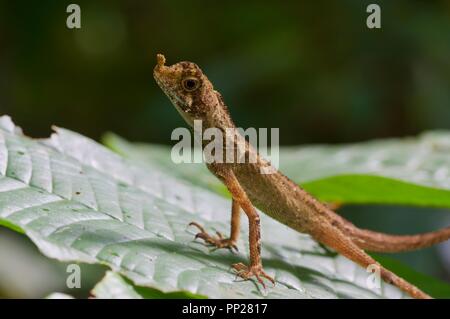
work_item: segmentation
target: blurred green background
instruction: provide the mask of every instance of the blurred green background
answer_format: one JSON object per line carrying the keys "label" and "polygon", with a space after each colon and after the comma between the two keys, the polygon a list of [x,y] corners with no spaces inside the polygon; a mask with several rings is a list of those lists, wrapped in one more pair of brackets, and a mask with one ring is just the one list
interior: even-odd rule
{"label": "blurred green background", "polygon": [[[388,1],[335,0],[303,1],[136,1],[73,1],[0,1],[0,114],[7,114],[30,135],[38,137],[49,136],[53,124],[74,130],[97,140],[107,131],[112,131],[130,140],[169,144],[171,130],[185,124],[153,81],[152,74],[156,53],[165,53],[169,64],[184,60],[194,61],[200,65],[224,97],[237,124],[243,127],[280,127],[280,144],[291,145],[310,143],[340,143],[387,137],[413,135],[426,130],[450,128],[450,4],[449,0],[433,1],[406,0]],[[440,211],[392,207],[348,207],[342,211],[360,226],[400,233],[423,231],[441,227],[449,223],[449,215]],[[450,245],[398,256],[415,269],[449,281],[450,265],[448,253]],[[49,271],[51,277],[57,276],[56,286],[27,295],[11,288],[14,275],[1,275],[2,262],[17,250],[2,250],[0,258],[0,296],[42,296],[53,290],[63,290],[66,274],[54,262],[42,261],[60,270]],[[366,8],[369,3],[378,3],[382,9],[382,30],[371,30],[366,27]],[[81,6],[81,29],[67,29],[66,24],[66,6],[75,2]],[[0,228],[0,242],[12,241],[30,250],[30,244],[21,236]],[[43,271],[37,271],[30,262],[28,272],[43,278]],[[71,294],[86,295],[89,287],[83,291]]]}

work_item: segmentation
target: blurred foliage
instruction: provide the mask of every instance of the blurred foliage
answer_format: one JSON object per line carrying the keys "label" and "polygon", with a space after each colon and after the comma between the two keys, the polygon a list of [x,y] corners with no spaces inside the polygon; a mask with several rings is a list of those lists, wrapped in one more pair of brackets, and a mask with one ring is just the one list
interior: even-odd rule
{"label": "blurred foliage", "polygon": [[[238,125],[244,127],[279,127],[281,144],[354,142],[374,138],[417,134],[424,130],[450,128],[450,2],[446,0],[425,1],[421,0],[376,1],[354,0],[210,2],[204,1],[159,0],[57,1],[0,1],[0,114],[10,114],[26,133],[35,136],[48,136],[51,125],[55,124],[97,139],[106,131],[112,131],[133,141],[169,143],[171,130],[185,124],[153,81],[151,74],[156,52],[165,53],[170,64],[184,59],[195,61],[202,67],[225,98]],[[437,216],[422,214],[405,222],[405,212],[387,214],[381,219],[377,208],[353,210],[350,215],[362,225],[387,231],[401,232],[424,223]],[[437,250],[429,249],[425,252],[412,253],[421,271],[426,268],[428,273],[449,278],[438,258]],[[376,2],[382,6],[382,30],[368,30],[365,25],[367,4]],[[66,6],[73,1],[82,7],[82,27],[79,31],[66,28]]]}
{"label": "blurred foliage", "polygon": [[67,272],[67,267],[70,263],[62,263],[55,260],[49,259],[41,254],[31,241],[25,236],[19,235],[4,227],[0,227],[0,298],[45,298],[50,292],[57,291],[64,292],[78,298],[86,298],[90,296],[90,291],[104,275],[107,268],[99,265],[79,264],[81,277],[81,287],[77,288],[69,289],[66,284],[66,280],[72,272]]}
{"label": "blurred foliage", "polygon": [[224,96],[238,124],[244,127],[280,127],[281,144],[291,144],[325,142],[347,142],[379,137],[415,134],[427,129],[450,128],[450,1],[375,1],[382,6],[382,30],[370,30],[365,26],[367,5],[373,1],[348,0],[288,1],[209,2],[205,1],[76,1],[81,7],[82,29],[66,28],[66,6],[75,1],[0,1],[0,111],[10,115],[32,135],[46,136],[53,123],[96,138],[109,129],[131,140],[168,143],[171,129],[184,124],[154,83],[151,73],[157,52],[165,53],[170,64],[184,59],[195,61],[203,68]]}

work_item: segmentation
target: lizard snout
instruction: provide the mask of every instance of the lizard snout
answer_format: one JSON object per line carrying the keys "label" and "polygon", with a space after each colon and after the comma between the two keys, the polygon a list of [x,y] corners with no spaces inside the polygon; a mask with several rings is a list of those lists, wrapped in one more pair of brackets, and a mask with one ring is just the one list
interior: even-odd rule
{"label": "lizard snout", "polygon": [[166,59],[164,55],[162,54],[157,54],[156,58],[157,60],[157,66],[164,66],[164,65],[166,61]]}
{"label": "lizard snout", "polygon": [[153,71],[154,76],[157,81],[160,80],[161,76],[159,75],[163,74],[164,70],[168,68],[165,65],[166,60],[164,55],[162,54],[157,54],[156,57],[157,63],[154,69],[154,73]]}

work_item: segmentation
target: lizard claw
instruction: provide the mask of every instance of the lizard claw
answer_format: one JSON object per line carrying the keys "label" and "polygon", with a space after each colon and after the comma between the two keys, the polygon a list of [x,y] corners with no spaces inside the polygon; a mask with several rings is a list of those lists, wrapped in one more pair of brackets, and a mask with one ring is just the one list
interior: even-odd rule
{"label": "lizard claw", "polygon": [[237,252],[239,251],[235,241],[232,240],[228,238],[224,238],[223,234],[217,231],[216,236],[212,236],[208,234],[202,226],[195,222],[191,222],[188,226],[194,226],[199,229],[200,233],[199,231],[195,236],[194,240],[198,238],[203,239],[205,243],[209,245],[214,247],[213,251],[222,248],[227,248],[231,250],[231,251],[235,250]]}
{"label": "lizard claw", "polygon": [[261,277],[262,277],[268,280],[274,285],[275,285],[275,280],[270,276],[266,273],[263,270],[261,265],[251,266],[247,266],[242,263],[237,263],[232,265],[232,267],[236,272],[236,277],[240,277],[244,279],[245,280],[249,280],[252,276],[253,278],[254,275],[258,282],[262,285],[265,290],[266,286],[264,282]]}
{"label": "lizard claw", "polygon": [[187,225],[189,226],[193,226],[197,227],[200,231],[201,233],[205,233],[205,229],[199,224],[195,222],[192,222]]}

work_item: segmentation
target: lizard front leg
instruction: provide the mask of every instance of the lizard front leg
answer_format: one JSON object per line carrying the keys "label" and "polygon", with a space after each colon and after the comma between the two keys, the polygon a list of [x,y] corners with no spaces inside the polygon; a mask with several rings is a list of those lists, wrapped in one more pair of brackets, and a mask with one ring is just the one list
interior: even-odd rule
{"label": "lizard front leg", "polygon": [[208,244],[213,246],[217,248],[227,248],[231,250],[234,249],[238,251],[237,244],[236,246],[239,235],[240,229],[240,206],[238,202],[233,199],[232,203],[231,224],[230,237],[226,239],[220,232],[216,232],[216,236],[209,235],[202,226],[195,222],[192,222],[188,225],[193,226],[198,228],[200,232],[196,234],[195,238],[200,238],[204,240]]}
{"label": "lizard front leg", "polygon": [[238,203],[248,217],[249,223],[249,236],[250,258],[250,265],[248,266],[241,263],[233,264],[232,267],[237,271],[237,275],[245,279],[249,279],[254,276],[263,287],[266,287],[261,277],[265,278],[275,284],[275,282],[273,278],[264,272],[261,260],[260,224],[260,219],[258,214],[251,202],[232,171],[229,169],[226,170],[216,171],[216,175],[224,182],[231,194],[234,201]]}

